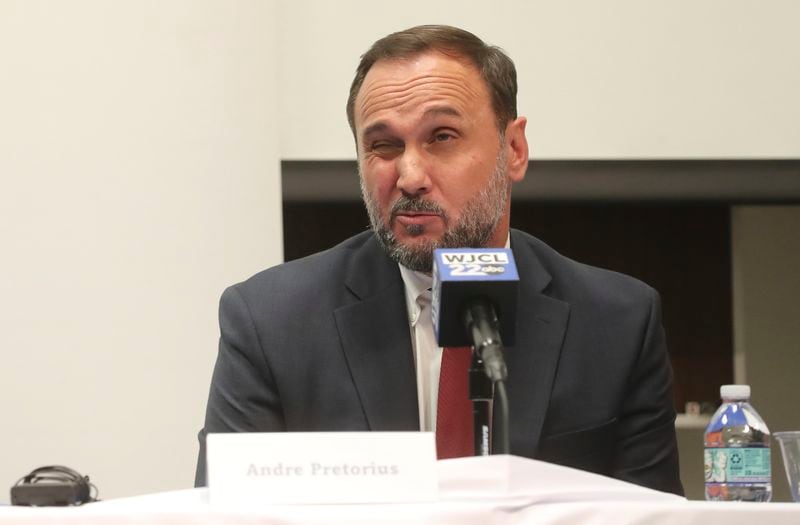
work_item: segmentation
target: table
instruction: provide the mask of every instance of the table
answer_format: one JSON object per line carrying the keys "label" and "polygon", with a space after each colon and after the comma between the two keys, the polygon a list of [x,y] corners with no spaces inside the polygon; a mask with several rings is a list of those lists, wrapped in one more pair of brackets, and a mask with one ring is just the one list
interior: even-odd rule
{"label": "table", "polygon": [[466,525],[505,524],[570,525],[579,524],[650,525],[655,524],[752,525],[757,522],[778,525],[800,523],[800,505],[789,503],[729,503],[688,501],[682,498],[595,475],[541,462],[507,456],[494,456],[489,458],[468,458],[438,462],[440,489],[438,501],[426,503],[340,505],[279,505],[227,508],[210,505],[208,489],[190,489],[100,502],[73,508],[46,508],[0,507],[0,525],[88,524],[119,525],[150,523],[175,525],[336,524],[451,524]]}

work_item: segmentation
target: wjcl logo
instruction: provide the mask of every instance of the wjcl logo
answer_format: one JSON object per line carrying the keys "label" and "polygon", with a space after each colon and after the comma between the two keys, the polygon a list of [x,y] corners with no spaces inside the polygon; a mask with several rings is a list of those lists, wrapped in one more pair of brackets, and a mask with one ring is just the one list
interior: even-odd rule
{"label": "wjcl logo", "polygon": [[508,254],[504,251],[490,252],[446,252],[441,254],[442,263],[449,268],[449,272],[451,276],[486,276],[503,274],[506,270],[505,266],[509,264]]}

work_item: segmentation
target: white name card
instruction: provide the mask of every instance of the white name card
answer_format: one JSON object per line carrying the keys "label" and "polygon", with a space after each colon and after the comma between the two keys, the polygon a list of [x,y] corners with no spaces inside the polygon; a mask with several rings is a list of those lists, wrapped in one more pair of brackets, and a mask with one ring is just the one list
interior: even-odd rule
{"label": "white name card", "polygon": [[339,503],[375,503],[432,501],[439,497],[434,434],[430,432],[336,432],[282,433],[216,433],[207,435],[207,469],[210,504],[216,505],[306,504]]}

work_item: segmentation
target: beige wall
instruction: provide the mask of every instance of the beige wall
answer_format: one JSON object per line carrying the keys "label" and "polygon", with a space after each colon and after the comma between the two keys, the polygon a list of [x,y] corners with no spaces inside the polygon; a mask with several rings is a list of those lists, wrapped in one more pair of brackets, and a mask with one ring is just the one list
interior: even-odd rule
{"label": "beige wall", "polygon": [[0,502],[8,500],[8,487],[37,465],[66,464],[92,476],[105,498],[191,486],[197,447],[195,435],[201,425],[217,341],[216,308],[223,287],[282,259],[279,171],[275,112],[273,4],[259,0],[235,2],[183,0],[133,2],[0,0],[0,327],[0,415]]}
{"label": "beige wall", "polygon": [[353,141],[344,119],[345,96],[359,57],[370,43],[385,34],[417,24],[440,23],[459,25],[506,49],[519,67],[519,108],[530,120],[528,131],[533,159],[677,158],[760,158],[798,157],[800,149],[800,67],[800,32],[795,28],[800,17],[800,2],[793,0],[564,0],[497,0],[490,2],[454,0],[409,0],[386,9],[362,0],[296,0],[281,2],[281,80],[281,153],[283,159],[354,159]]}

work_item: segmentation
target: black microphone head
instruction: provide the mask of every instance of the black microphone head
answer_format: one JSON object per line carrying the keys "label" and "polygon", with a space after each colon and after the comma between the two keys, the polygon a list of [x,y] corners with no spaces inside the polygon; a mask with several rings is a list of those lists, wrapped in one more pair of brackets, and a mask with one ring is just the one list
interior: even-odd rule
{"label": "black microphone head", "polygon": [[516,316],[519,278],[511,249],[468,249],[438,249],[434,251],[432,302],[432,317],[435,334],[439,346],[471,346],[473,342],[469,333],[465,330],[463,320],[463,311],[469,302],[476,299],[484,300],[493,306],[498,319],[504,344],[513,345],[515,340]]}

